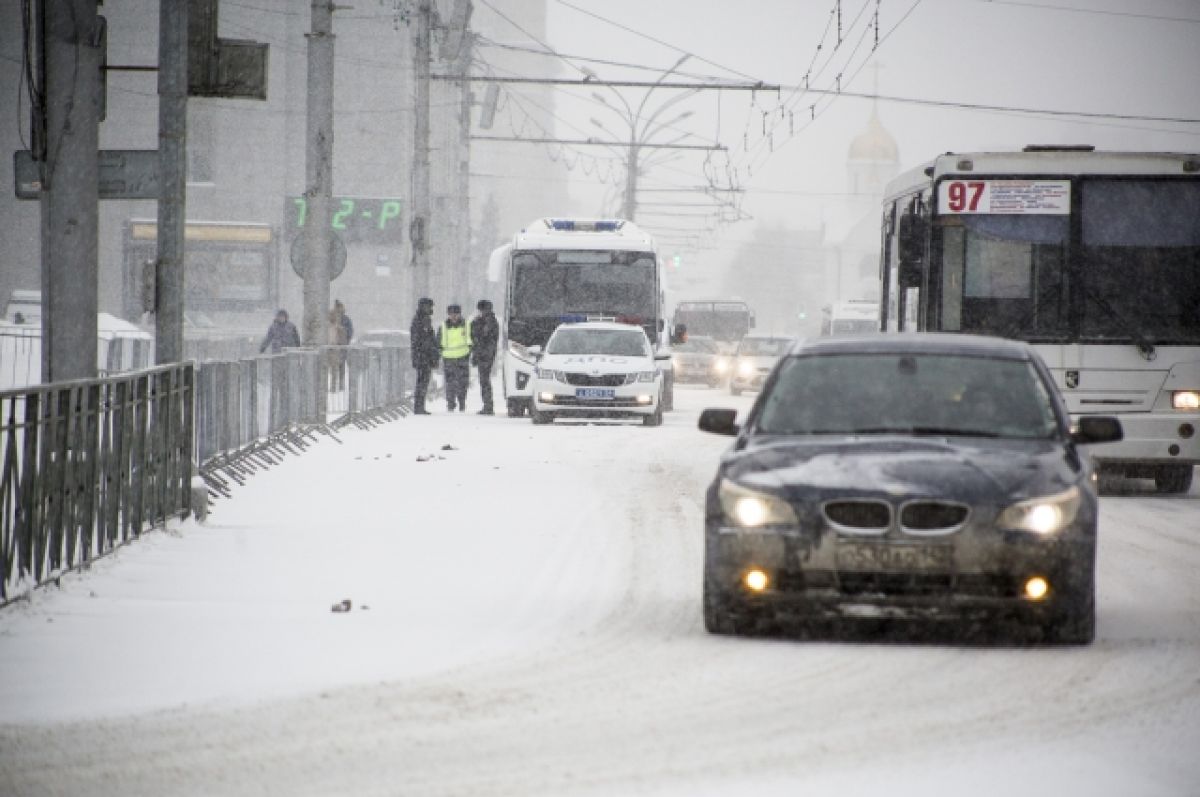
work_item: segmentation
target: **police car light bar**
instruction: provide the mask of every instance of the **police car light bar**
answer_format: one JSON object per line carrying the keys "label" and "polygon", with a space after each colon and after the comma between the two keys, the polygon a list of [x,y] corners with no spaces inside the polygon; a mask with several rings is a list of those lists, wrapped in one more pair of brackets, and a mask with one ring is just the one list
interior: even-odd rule
{"label": "police car light bar", "polygon": [[547,219],[547,224],[551,229],[561,231],[578,231],[611,232],[617,231],[624,225],[624,221],[618,220],[579,221],[567,219]]}

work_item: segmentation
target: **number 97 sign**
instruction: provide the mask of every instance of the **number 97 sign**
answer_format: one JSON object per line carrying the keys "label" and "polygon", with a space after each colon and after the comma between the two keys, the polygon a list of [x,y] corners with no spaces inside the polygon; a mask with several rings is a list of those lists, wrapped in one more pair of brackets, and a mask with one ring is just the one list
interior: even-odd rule
{"label": "number 97 sign", "polygon": [[1067,215],[1070,211],[1070,181],[1063,180],[1045,181],[1017,180],[959,180],[951,179],[940,181],[938,191],[938,210],[940,214]]}

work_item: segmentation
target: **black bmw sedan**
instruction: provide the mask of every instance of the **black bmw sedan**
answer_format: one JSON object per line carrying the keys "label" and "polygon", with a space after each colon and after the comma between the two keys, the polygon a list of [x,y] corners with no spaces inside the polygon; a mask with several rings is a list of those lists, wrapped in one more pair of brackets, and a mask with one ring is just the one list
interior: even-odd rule
{"label": "black bmw sedan", "polygon": [[1085,416],[1075,429],[1045,365],[1029,344],[967,335],[903,334],[801,341],[778,363],[740,427],[734,410],[708,409],[701,414],[700,429],[736,437],[707,492],[703,606],[706,629],[714,633],[746,633],[785,618],[834,629],[862,619],[947,623],[969,629],[1018,628],[1048,642],[1087,644],[1094,638],[1097,501],[1093,464],[1084,445],[1120,440],[1123,431],[1114,417]]}

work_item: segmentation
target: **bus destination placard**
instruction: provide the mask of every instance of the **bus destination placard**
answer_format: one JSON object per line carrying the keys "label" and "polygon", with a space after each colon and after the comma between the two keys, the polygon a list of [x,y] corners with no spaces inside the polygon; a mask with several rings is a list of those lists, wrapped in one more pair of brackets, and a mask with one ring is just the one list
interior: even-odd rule
{"label": "bus destination placard", "polygon": [[1064,215],[1068,215],[1070,211],[1070,180],[962,180],[943,180],[938,187],[938,211],[943,214]]}

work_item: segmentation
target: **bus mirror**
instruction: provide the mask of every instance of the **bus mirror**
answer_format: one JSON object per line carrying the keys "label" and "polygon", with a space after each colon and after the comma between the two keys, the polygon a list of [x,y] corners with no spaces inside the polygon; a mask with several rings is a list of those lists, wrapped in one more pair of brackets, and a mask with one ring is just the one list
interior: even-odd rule
{"label": "bus mirror", "polygon": [[898,239],[898,257],[899,265],[897,278],[900,288],[920,287],[922,266],[925,256],[925,243],[928,226],[925,218],[911,213],[905,213],[899,218]]}
{"label": "bus mirror", "polygon": [[927,222],[921,217],[908,212],[900,216],[898,233],[899,259],[900,263],[918,263],[924,260],[924,247],[927,228]]}
{"label": "bus mirror", "polygon": [[921,284],[921,278],[922,270],[920,261],[909,261],[901,260],[898,269],[897,280],[900,288],[919,288]]}
{"label": "bus mirror", "polygon": [[749,318],[748,325],[749,329],[754,329],[756,325],[756,321],[754,313],[750,313]]}

